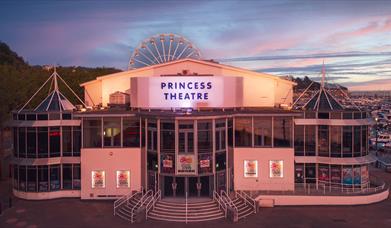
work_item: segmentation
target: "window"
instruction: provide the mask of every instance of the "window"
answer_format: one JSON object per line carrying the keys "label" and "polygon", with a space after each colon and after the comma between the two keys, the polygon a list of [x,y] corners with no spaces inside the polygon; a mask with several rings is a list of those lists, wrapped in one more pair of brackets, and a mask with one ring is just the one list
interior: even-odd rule
{"label": "window", "polygon": [[361,112],[354,112],[353,114],[353,118],[356,119],[361,119]]}
{"label": "window", "polygon": [[157,127],[156,123],[152,122],[148,122],[147,139],[148,143],[147,146],[147,150],[151,152],[157,152]]}
{"label": "window", "polygon": [[329,126],[325,125],[319,125],[318,128],[318,155],[328,157],[329,155]]}
{"label": "window", "polygon": [[300,163],[295,163],[295,183],[304,183],[304,164]]}
{"label": "window", "polygon": [[252,147],[252,118],[250,117],[242,117],[238,118],[235,118],[235,147]]}
{"label": "window", "polygon": [[120,171],[116,171],[116,187],[119,188],[130,188],[130,171],[128,170],[122,170]]}
{"label": "window", "polygon": [[18,129],[19,128],[15,127],[13,129],[13,151],[14,157],[18,157]]}
{"label": "window", "polygon": [[92,171],[92,188],[105,188],[105,171]]}
{"label": "window", "polygon": [[80,164],[73,164],[73,189],[80,190],[81,186],[81,171]]}
{"label": "window", "polygon": [[73,126],[72,128],[73,132],[73,156],[80,156],[81,140],[81,127],[77,126]]}
{"label": "window", "polygon": [[83,121],[83,147],[86,148],[101,148],[102,146],[102,133],[101,122],[101,118],[85,118]]}
{"label": "window", "polygon": [[68,126],[63,126],[62,129],[62,150],[63,156],[72,156],[72,127]]}
{"label": "window", "polygon": [[290,117],[274,117],[274,147],[291,147],[291,138],[292,122],[292,118]]}
{"label": "window", "polygon": [[[212,154],[199,154],[198,157],[198,172],[199,174],[212,173],[213,171],[213,163]],[[225,156],[225,153],[224,154]]]}
{"label": "window", "polygon": [[233,121],[232,119],[228,119],[228,145],[229,147],[233,147]]}
{"label": "window", "polygon": [[257,178],[258,176],[258,161],[256,160],[244,160],[244,177],[247,178],[253,177]]}
{"label": "window", "polygon": [[48,114],[38,114],[37,116],[37,120],[48,120]]}
{"label": "window", "polygon": [[215,132],[215,146],[216,152],[223,151],[225,151],[226,147],[226,135],[225,124],[225,120],[220,121],[216,121]]}
{"label": "window", "polygon": [[26,120],[36,120],[36,115],[34,114],[27,114],[26,116]]}
{"label": "window", "polygon": [[312,125],[308,125],[306,126],[305,127],[305,156],[315,156],[316,154],[316,126]]}
{"label": "window", "polygon": [[295,128],[294,135],[294,139],[295,137],[294,143],[295,155],[298,156],[303,156],[304,154],[304,125],[295,125],[294,130]]}
{"label": "window", "polygon": [[352,126],[343,126],[343,157],[352,157]]}
{"label": "window", "polygon": [[30,158],[36,158],[36,139],[37,141],[36,134],[36,128],[30,127],[28,127],[27,130],[27,157]]}
{"label": "window", "polygon": [[269,173],[269,177],[272,178],[282,178],[283,176],[283,161],[281,160],[272,160],[270,161],[269,162],[269,169],[270,167]]}
{"label": "window", "polygon": [[341,128],[340,126],[330,126],[331,145],[331,157],[341,157],[341,141],[342,137]]}
{"label": "window", "polygon": [[26,166],[18,166],[19,168],[19,191],[26,191]]}
{"label": "window", "polygon": [[341,112],[331,112],[331,119],[341,119]]}
{"label": "window", "polygon": [[161,129],[160,127],[161,134],[160,143],[161,148],[161,152],[166,153],[164,152],[170,153],[174,153],[175,151],[175,124],[172,122],[161,122]]}
{"label": "window", "polygon": [[[124,118],[123,121],[123,147],[140,147],[140,122],[138,118]],[[144,136],[145,135],[141,136],[144,137]]]}
{"label": "window", "polygon": [[26,157],[26,128],[22,127],[23,128],[19,128],[18,135],[19,147],[18,145],[19,151],[19,157],[24,158]]}
{"label": "window", "polygon": [[39,127],[38,130],[38,158],[47,158],[48,156],[48,127]]}
{"label": "window", "polygon": [[27,191],[30,192],[36,192],[37,190],[37,170],[36,166],[27,166]]}
{"label": "window", "polygon": [[367,136],[368,138],[367,134],[368,134],[367,130],[367,126],[362,126],[361,144],[362,150],[361,148],[362,152],[362,156],[364,156],[368,155],[368,151],[367,149],[368,143]]}
{"label": "window", "polygon": [[316,183],[316,165],[312,163],[306,163],[305,166],[305,182],[308,183]]}
{"label": "window", "polygon": [[212,127],[212,121],[198,121],[198,153],[212,153],[213,148]]}
{"label": "window", "polygon": [[327,184],[330,180],[329,169],[329,165],[327,164],[319,164],[318,169],[318,180],[321,182],[327,182]]}
{"label": "window", "polygon": [[103,121],[103,126],[104,146],[106,147],[120,147],[121,145],[121,119],[119,118],[104,118]]}
{"label": "window", "polygon": [[336,186],[340,187],[341,181],[341,166],[339,165],[331,165],[330,168],[330,178],[332,185],[336,185]]}
{"label": "window", "polygon": [[329,113],[328,112],[322,113],[324,112],[319,112],[318,115],[318,119],[329,119]]}
{"label": "window", "polygon": [[354,130],[353,147],[354,148],[353,152],[354,157],[358,157],[361,156],[361,126],[354,126]]}
{"label": "window", "polygon": [[60,166],[58,165],[51,165],[50,168],[50,191],[55,191],[60,189],[60,179],[61,181],[60,174]]}
{"label": "window", "polygon": [[305,112],[305,118],[308,119],[315,119],[316,117],[316,112]]}
{"label": "window", "polygon": [[194,153],[194,135],[193,122],[182,122],[182,120],[179,124],[179,130],[178,137],[179,143],[178,142],[179,151],[177,152],[182,153]]}
{"label": "window", "polygon": [[50,148],[50,157],[56,157],[60,156],[60,152],[61,140],[60,141],[61,134],[60,127],[50,127],[49,130],[50,130],[49,134]]}
{"label": "window", "polygon": [[351,112],[343,112],[343,119],[352,119],[352,117],[353,117]]}
{"label": "window", "polygon": [[18,169],[18,165],[14,164],[13,167],[13,188],[17,190],[18,190],[18,180],[19,176]]}
{"label": "window", "polygon": [[70,113],[63,113],[62,115],[62,119],[65,120],[71,120],[72,118],[72,114]]}
{"label": "window", "polygon": [[217,154],[216,155],[216,172],[218,171],[225,170],[226,168],[226,153],[219,153]]}
{"label": "window", "polygon": [[41,192],[47,192],[48,190],[49,185],[48,178],[48,166],[38,166],[38,186],[39,184],[38,191]]}
{"label": "window", "polygon": [[257,147],[271,147],[272,145],[272,118],[270,117],[254,117],[254,145]]}
{"label": "window", "polygon": [[68,189],[68,190],[72,189],[72,164],[63,164],[62,167],[62,175],[63,185],[63,189]]}
{"label": "window", "polygon": [[156,153],[152,153],[148,152],[147,155],[147,164],[148,170],[157,171],[158,169],[158,162],[157,155]]}

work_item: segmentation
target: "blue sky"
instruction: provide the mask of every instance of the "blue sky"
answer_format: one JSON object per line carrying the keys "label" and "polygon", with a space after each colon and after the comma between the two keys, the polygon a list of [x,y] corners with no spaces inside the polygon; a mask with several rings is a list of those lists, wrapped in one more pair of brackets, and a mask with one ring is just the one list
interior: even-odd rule
{"label": "blue sky", "polygon": [[173,33],[183,35],[194,43],[200,49],[203,59],[216,59],[223,63],[277,75],[291,75],[297,77],[309,76],[315,78],[319,77],[323,60],[326,65],[328,81],[340,83],[354,90],[373,89],[391,89],[391,1],[376,0],[368,1],[361,0],[351,1],[326,0],[308,1],[301,0],[293,1],[284,0],[262,1],[91,1],[4,1],[0,2],[0,40],[7,43],[31,64],[51,64],[83,66],[102,66],[126,69],[133,49],[144,39],[156,34],[165,33]]}

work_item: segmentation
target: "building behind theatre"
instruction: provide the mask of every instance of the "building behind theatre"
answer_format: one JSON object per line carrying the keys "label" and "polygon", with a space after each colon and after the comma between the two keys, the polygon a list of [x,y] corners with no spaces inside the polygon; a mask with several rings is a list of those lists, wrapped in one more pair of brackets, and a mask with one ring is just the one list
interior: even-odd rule
{"label": "building behind theatre", "polygon": [[[194,55],[188,54],[174,60],[168,56],[157,57],[155,63],[136,68],[137,59],[130,63],[135,66],[127,71],[101,76],[92,81],[81,84],[85,92],[83,102],[86,108],[77,108],[59,91],[58,86],[36,108],[16,110],[13,115],[14,147],[13,185],[15,196],[26,199],[48,199],[64,197],[79,197],[83,199],[112,199],[142,189],[160,190],[163,197],[183,197],[187,194],[191,197],[212,197],[213,192],[242,190],[256,192],[294,191],[300,186],[311,184],[330,188],[360,190],[371,187],[368,165],[375,160],[368,152],[368,127],[371,123],[366,111],[355,108],[346,109],[324,86],[300,109],[293,109],[293,82],[275,76],[203,60]],[[54,73],[53,80],[57,83],[58,74]]]}

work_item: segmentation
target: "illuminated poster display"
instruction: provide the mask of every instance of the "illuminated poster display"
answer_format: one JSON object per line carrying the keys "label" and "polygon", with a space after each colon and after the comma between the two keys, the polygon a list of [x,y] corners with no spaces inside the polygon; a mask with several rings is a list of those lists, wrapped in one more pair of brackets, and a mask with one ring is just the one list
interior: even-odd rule
{"label": "illuminated poster display", "polygon": [[92,171],[92,188],[105,188],[105,171]]}
{"label": "illuminated poster display", "polygon": [[161,172],[166,173],[174,173],[175,171],[174,166],[175,168],[174,159],[174,155],[168,154],[162,154],[161,157]]}
{"label": "illuminated poster display", "polygon": [[177,174],[181,175],[181,174],[185,175],[192,174],[196,174],[196,167],[197,165],[196,160],[194,155],[178,155],[177,158]]}
{"label": "illuminated poster display", "polygon": [[361,183],[364,184],[368,183],[369,181],[369,177],[368,166],[364,165],[365,166],[361,166]]}
{"label": "illuminated poster display", "polygon": [[116,171],[117,187],[118,188],[130,188],[130,171],[128,170],[123,170],[121,171]]}
{"label": "illuminated poster display", "polygon": [[270,168],[269,175],[270,173],[270,178],[282,178],[283,176],[283,161],[281,160],[271,160],[269,163]]}
{"label": "illuminated poster display", "polygon": [[343,167],[342,172],[343,184],[345,184],[349,185],[353,184],[353,171],[352,167]]}
{"label": "illuminated poster display", "polygon": [[256,160],[245,160],[244,163],[244,177],[248,178],[251,177],[258,177],[258,161]]}
{"label": "illuminated poster display", "polygon": [[353,177],[354,175],[353,182],[356,186],[357,185],[361,184],[361,169],[358,165],[358,167],[354,167],[353,170]]}
{"label": "illuminated poster display", "polygon": [[331,166],[331,182],[334,183],[340,184],[341,182],[341,167],[339,166]]}
{"label": "illuminated poster display", "polygon": [[166,76],[162,77],[137,77],[131,78],[131,103],[136,107],[146,107],[162,108],[164,109],[168,107],[173,108],[219,107],[237,107],[241,105],[242,99],[242,93],[241,89],[243,86],[243,79],[238,77],[190,76],[183,77],[171,76]]}
{"label": "illuminated poster display", "polygon": [[319,165],[319,169],[318,172],[319,170],[318,177],[319,181],[323,181],[328,182],[329,180],[329,169],[328,165]]}
{"label": "illuminated poster display", "polygon": [[198,157],[199,162],[198,167],[198,172],[201,173],[211,173],[213,172],[212,167],[212,156],[208,154],[199,154]]}

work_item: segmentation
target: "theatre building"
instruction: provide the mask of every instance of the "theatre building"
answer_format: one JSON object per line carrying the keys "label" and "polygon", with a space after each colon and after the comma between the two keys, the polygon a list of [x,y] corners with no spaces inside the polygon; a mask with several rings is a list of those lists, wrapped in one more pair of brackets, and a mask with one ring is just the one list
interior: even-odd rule
{"label": "theatre building", "polygon": [[[114,199],[139,191],[159,192],[162,198],[200,197],[213,198],[215,193],[245,191],[256,199],[274,199],[276,204],[282,205],[291,195],[310,194],[307,190],[345,197],[346,193],[357,195],[376,186],[371,180],[368,165],[375,160],[368,152],[368,127],[371,122],[366,112],[355,108],[346,108],[323,86],[300,109],[294,108],[293,93],[294,82],[275,76],[199,59],[194,55],[188,54],[183,57],[132,68],[126,71],[98,77],[81,85],[85,90],[82,108],[73,106],[59,90],[57,84],[60,77],[56,72],[50,77],[55,85],[53,92],[36,107],[29,109],[24,108],[14,112],[14,195],[26,199],[47,199],[63,197],[79,197],[83,199]],[[135,59],[131,64],[144,61]],[[321,196],[314,197],[316,203]]]}

